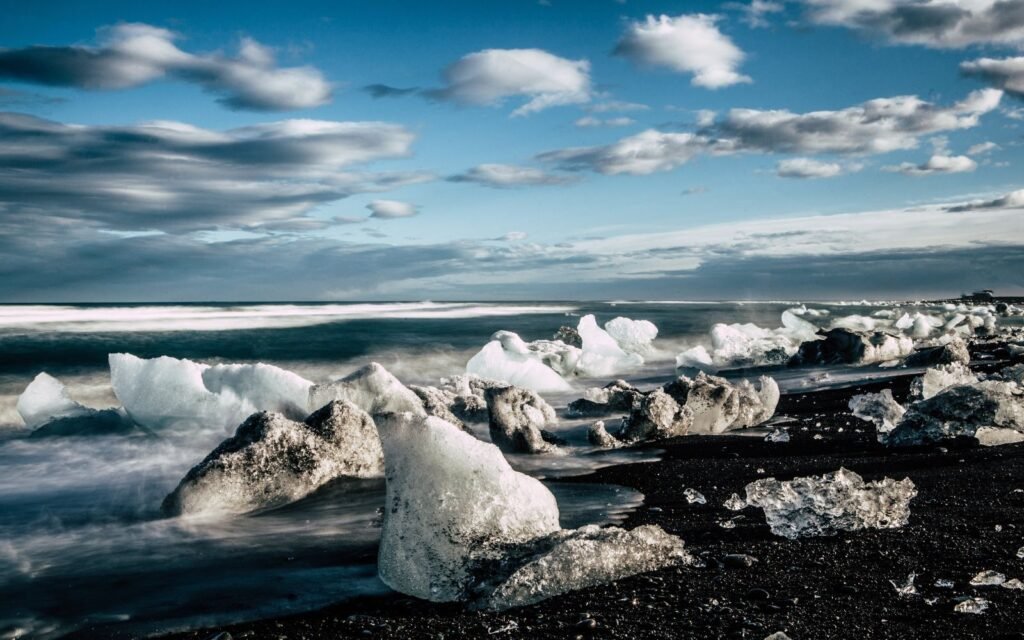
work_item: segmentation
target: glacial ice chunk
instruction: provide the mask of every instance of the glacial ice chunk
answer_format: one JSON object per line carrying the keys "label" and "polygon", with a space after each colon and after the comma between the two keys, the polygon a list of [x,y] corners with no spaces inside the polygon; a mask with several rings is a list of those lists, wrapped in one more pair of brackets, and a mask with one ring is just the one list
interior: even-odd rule
{"label": "glacial ice chunk", "polygon": [[959,385],[947,388],[929,399],[918,401],[911,405],[897,426],[886,438],[886,443],[892,445],[920,445],[963,436],[974,437],[979,428],[986,427],[1009,430],[1024,433],[1024,389],[1015,383],[991,380],[967,385]]}
{"label": "glacial ice chunk", "polygon": [[109,354],[111,382],[115,394],[132,420],[153,430],[183,425],[197,425],[227,429],[239,424],[248,414],[240,405],[238,398],[214,393],[205,387],[202,374],[208,365],[164,356],[151,359],[143,359],[127,353]]}
{"label": "glacial ice chunk", "polygon": [[853,415],[859,419],[874,423],[880,441],[884,439],[886,435],[894,429],[906,411],[893,397],[891,389],[885,389],[878,393],[872,393],[857,395],[849,400],[849,407]]}
{"label": "glacial ice chunk", "polygon": [[662,389],[656,389],[642,397],[633,405],[630,415],[623,420],[622,428],[618,437],[627,442],[632,442],[686,435],[694,420],[693,410],[679,404],[674,398]]}
{"label": "glacial ice chunk", "polygon": [[984,570],[975,575],[970,581],[970,585],[975,586],[999,586],[1006,582],[1006,576],[1003,574],[993,570]]}
{"label": "glacial ice chunk", "polygon": [[627,353],[609,333],[599,327],[593,314],[587,314],[580,319],[577,330],[583,342],[582,352],[576,371],[581,375],[595,377],[613,376],[621,372],[635,369],[644,363],[643,357],[635,353]]}
{"label": "glacial ice chunk", "polygon": [[711,348],[710,353],[704,345],[698,345],[680,354],[676,360],[677,367],[690,367],[708,371],[785,363],[802,342],[816,339],[817,326],[799,317],[795,309],[784,311],[781,319],[783,327],[773,329],[766,329],[751,323],[735,324],[715,324],[710,332]]}
{"label": "glacial ice chunk", "polygon": [[583,416],[606,415],[613,412],[629,412],[635,403],[642,398],[643,394],[634,386],[623,380],[616,380],[600,388],[590,388],[585,391],[584,397],[570,402],[567,408],[568,416]]}
{"label": "glacial ice chunk", "polygon": [[492,340],[470,359],[466,367],[466,373],[481,378],[494,380],[539,392],[561,392],[571,390],[571,385],[558,373],[533,356],[505,349],[501,341]]}
{"label": "glacial ice chunk", "polygon": [[789,361],[790,366],[804,365],[857,364],[868,364],[902,359],[913,351],[913,340],[909,337],[881,332],[861,333],[842,327],[837,327],[822,333],[823,339],[813,340],[802,343],[796,353]]}
{"label": "glacial ice chunk", "polygon": [[695,489],[691,488],[686,488],[683,493],[684,497],[687,501],[688,504],[706,504],[706,499],[704,495]]}
{"label": "glacial ice chunk", "polygon": [[772,533],[791,539],[808,536],[829,536],[844,531],[855,531],[870,528],[897,528],[906,524],[909,518],[909,503],[917,494],[914,484],[909,478],[898,481],[889,478],[867,483],[858,474],[841,467],[838,471],[819,476],[799,477],[789,481],[780,481],[774,478],[761,479],[746,485],[746,497],[749,505],[762,508]]}
{"label": "glacial ice chunk", "polygon": [[552,493],[537,480],[513,470],[495,445],[484,443],[439,418],[406,413],[379,418],[378,428],[383,446],[387,484],[383,527],[377,565],[381,579],[397,591],[435,602],[466,600],[473,582],[474,553],[482,552],[484,546],[524,543],[560,530],[558,508]]}
{"label": "glacial ice chunk", "polygon": [[665,386],[664,390],[682,406],[692,411],[693,419],[688,432],[694,434],[716,434],[735,429],[740,429],[758,425],[771,418],[780,398],[780,391],[774,379],[764,376],[760,377],[756,387],[745,379],[734,384],[723,378],[708,375],[702,372],[692,379],[682,376]]}
{"label": "glacial ice chunk", "polygon": [[94,411],[73,400],[70,396],[65,386],[57,379],[44,372],[40,372],[17,399],[16,409],[28,428],[35,429],[55,419],[84,416]]}
{"label": "glacial ice chunk", "polygon": [[975,614],[975,615],[984,613],[989,608],[989,601],[980,597],[967,597],[958,602],[954,607],[955,612],[960,613]]}
{"label": "glacial ice chunk", "polygon": [[530,390],[510,386],[488,389],[485,393],[489,414],[489,429],[492,442],[503,451],[513,453],[541,453],[551,451],[553,447],[545,438],[545,427],[556,423],[557,419],[554,409],[535,392]]}
{"label": "glacial ice chunk", "polygon": [[587,437],[590,444],[596,447],[606,449],[617,448],[623,444],[620,440],[608,432],[603,421],[597,421],[588,427]]}
{"label": "glacial ice chunk", "polygon": [[623,351],[634,354],[647,355],[653,350],[653,342],[658,334],[658,329],[652,322],[645,320],[635,320],[624,317],[617,317],[604,324],[605,330],[616,342]]}
{"label": "glacial ice chunk", "polygon": [[220,364],[207,367],[202,372],[202,380],[204,385],[210,392],[224,396],[232,395],[236,397],[244,412],[252,413],[258,410],[278,412],[294,419],[303,419],[309,412],[308,399],[311,382],[292,372],[264,363],[254,364]]}
{"label": "glacial ice chunk", "polygon": [[342,476],[367,477],[381,474],[383,470],[383,453],[374,423],[366,413],[352,403],[334,401],[309,416],[304,423],[295,422],[277,413],[260,412],[253,415],[239,426],[235,434],[223,442],[201,462],[190,470],[163,504],[163,510],[170,515],[205,513],[241,513],[283,505],[304,497],[334,478]]}
{"label": "glacial ice chunk", "polygon": [[960,338],[955,338],[943,344],[935,346],[922,348],[910,354],[903,363],[910,367],[923,366],[931,366],[951,364],[968,364],[970,360],[970,354],[966,343]]}
{"label": "glacial ice chunk", "polygon": [[914,398],[925,400],[931,398],[949,387],[966,384],[972,384],[978,382],[977,376],[965,365],[958,363],[937,366],[927,369],[921,377],[915,379],[912,384],[911,393]]}
{"label": "glacial ice chunk", "polygon": [[412,412],[420,414],[425,414],[423,403],[415,393],[406,387],[380,364],[372,362],[338,381],[311,386],[309,390],[309,406],[319,408],[334,400],[347,400],[371,415],[386,413]]}
{"label": "glacial ice chunk", "polygon": [[614,527],[602,528],[591,525],[576,530],[559,532],[540,543],[534,543],[532,556],[489,594],[483,602],[485,608],[501,610],[530,604],[575,590],[607,583],[667,566],[693,563],[693,558],[685,549],[682,540],[666,532],[656,525],[641,526],[629,531]]}

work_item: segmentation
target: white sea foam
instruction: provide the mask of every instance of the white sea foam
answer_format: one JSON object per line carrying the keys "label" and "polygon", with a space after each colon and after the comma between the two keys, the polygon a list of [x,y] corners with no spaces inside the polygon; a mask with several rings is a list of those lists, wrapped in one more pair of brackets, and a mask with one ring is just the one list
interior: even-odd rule
{"label": "white sea foam", "polygon": [[570,312],[576,307],[561,305],[503,305],[493,304],[416,302],[410,303],[309,304],[278,304],[207,306],[190,306],[172,305],[84,307],[47,305],[0,305],[0,332],[14,333],[31,332],[70,332],[74,333],[113,332],[219,331],[264,328],[290,328],[361,319],[451,319]]}

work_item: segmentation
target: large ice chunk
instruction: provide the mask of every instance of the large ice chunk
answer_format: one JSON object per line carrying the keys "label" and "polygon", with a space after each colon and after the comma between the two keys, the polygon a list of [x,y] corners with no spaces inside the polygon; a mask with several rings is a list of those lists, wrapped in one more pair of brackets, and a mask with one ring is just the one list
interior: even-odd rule
{"label": "large ice chunk", "polygon": [[1014,382],[985,381],[973,384],[952,386],[929,398],[912,404],[898,425],[886,438],[886,443],[893,445],[910,445],[925,444],[963,436],[974,437],[979,428],[986,427],[1024,432],[1024,390]]}
{"label": "large ice chunk", "polygon": [[55,419],[81,416],[89,414],[93,410],[80,404],[71,398],[65,386],[57,379],[42,371],[32,381],[18,398],[16,408],[28,428],[35,429]]}
{"label": "large ice chunk", "polygon": [[955,338],[943,344],[920,349],[909,355],[904,362],[908,366],[931,366],[947,364],[969,364],[970,356],[966,343],[961,338]]}
{"label": "large ice chunk", "polygon": [[577,368],[578,373],[585,376],[597,377],[612,376],[618,373],[631,370],[643,364],[643,357],[635,353],[627,353],[609,333],[598,326],[594,314],[587,314],[580,319],[577,330],[583,342],[582,352]]}
{"label": "large ice chunk", "polygon": [[665,390],[682,406],[686,407],[692,412],[693,420],[689,430],[690,434],[713,434],[759,425],[772,417],[781,396],[776,380],[766,376],[761,376],[756,387],[745,379],[734,384],[723,378],[708,375],[702,372],[692,379],[682,376],[665,386]]}
{"label": "large ice chunk", "polygon": [[387,485],[382,537],[378,557],[380,579],[397,591],[432,601],[456,601],[468,599],[473,578],[474,555],[486,546],[522,543],[559,531],[557,504],[552,493],[537,480],[513,470],[496,446],[482,442],[441,419],[406,413],[380,418],[378,426],[384,450]]}
{"label": "large ice chunk", "polygon": [[264,363],[254,364],[221,364],[210,366],[202,371],[203,384],[211,393],[236,396],[242,406],[242,411],[254,412],[258,410],[278,412],[294,419],[302,419],[310,412],[311,408],[308,403],[309,390],[313,383],[292,372]]}
{"label": "large ice chunk", "polygon": [[223,364],[211,366],[187,360],[163,356],[151,359],[143,359],[127,353],[109,354],[112,389],[128,414],[137,423],[153,429],[158,429],[182,425],[200,425],[210,427],[233,428],[254,412],[265,410],[283,412],[298,419],[307,413],[307,390],[312,383],[291,372],[267,364]]}
{"label": "large ice chunk", "polygon": [[551,451],[553,447],[550,441],[555,440],[544,430],[547,426],[555,424],[557,419],[554,409],[534,391],[510,386],[506,387],[488,389],[485,394],[489,412],[489,429],[492,442],[505,452],[518,453],[541,453]]}
{"label": "large ice chunk", "polygon": [[614,581],[667,566],[692,563],[693,559],[679,538],[668,534],[656,525],[644,525],[628,531],[615,527],[586,526],[577,530],[559,532],[540,542],[534,543],[532,555],[482,601],[483,607],[500,610],[531,604],[567,592]]}
{"label": "large ice chunk", "polygon": [[841,467],[838,471],[820,476],[799,477],[789,481],[780,481],[774,478],[761,479],[746,485],[747,504],[763,509],[768,524],[774,534],[792,539],[807,536],[829,536],[844,531],[855,531],[870,528],[880,529],[901,527],[907,523],[910,515],[909,503],[917,494],[914,483],[908,478],[898,481],[888,478],[866,484],[861,476]]}
{"label": "large ice chunk", "polygon": [[309,406],[317,408],[335,400],[345,400],[354,404],[371,415],[386,413],[412,412],[421,414],[425,413],[423,402],[413,391],[406,387],[383,366],[374,361],[340,380],[324,384],[313,385],[309,389]]}
{"label": "large ice chunk", "polygon": [[677,367],[686,367],[709,371],[754,366],[783,364],[795,353],[799,345],[805,341],[814,340],[818,329],[815,325],[798,316],[799,309],[791,309],[784,312],[781,317],[782,327],[774,329],[766,329],[751,323],[724,324],[720,323],[713,326],[710,334],[711,352],[703,345],[698,345],[680,354],[676,361]]}
{"label": "large ice chunk", "polygon": [[255,414],[240,425],[234,435],[222,443],[201,462],[192,468],[163,503],[163,510],[170,515],[206,513],[240,513],[283,505],[304,497],[334,478],[342,476],[367,477],[383,473],[383,454],[375,425],[368,415],[352,403],[335,401],[309,416],[304,423],[294,422],[280,414],[264,412]]}
{"label": "large ice chunk", "polygon": [[653,350],[653,342],[658,334],[658,329],[652,322],[645,320],[635,320],[624,317],[617,317],[604,324],[605,330],[616,342],[623,351],[634,354],[647,355]]}
{"label": "large ice chunk", "polygon": [[152,429],[158,429],[182,425],[200,425],[209,427],[226,428],[236,425],[245,418],[236,399],[213,393],[206,388],[202,375],[207,366],[187,360],[181,360],[165,356],[151,359],[143,359],[127,353],[109,354],[109,362],[113,391],[130,417],[139,424]]}
{"label": "large ice chunk", "polygon": [[480,378],[495,380],[540,392],[559,392],[571,390],[569,383],[553,369],[545,364],[526,348],[526,354],[518,348],[518,344],[505,339],[513,348],[507,349],[501,340],[492,340],[470,359],[466,367],[466,373]]}
{"label": "large ice chunk", "polygon": [[627,442],[632,442],[686,435],[694,421],[694,412],[689,408],[681,405],[670,395],[662,389],[656,389],[642,397],[633,405],[630,415],[623,420],[621,431],[617,438]]}

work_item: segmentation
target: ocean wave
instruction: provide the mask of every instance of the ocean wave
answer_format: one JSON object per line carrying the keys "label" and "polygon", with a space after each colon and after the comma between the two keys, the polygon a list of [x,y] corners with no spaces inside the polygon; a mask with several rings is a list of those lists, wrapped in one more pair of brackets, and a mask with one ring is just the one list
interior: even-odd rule
{"label": "ocean wave", "polygon": [[49,332],[94,333],[196,331],[220,331],[271,328],[290,328],[364,319],[458,319],[531,314],[566,313],[576,309],[568,305],[532,305],[416,302],[412,303],[357,303],[225,305],[188,306],[176,305],[117,306],[11,305],[0,306],[0,334]]}

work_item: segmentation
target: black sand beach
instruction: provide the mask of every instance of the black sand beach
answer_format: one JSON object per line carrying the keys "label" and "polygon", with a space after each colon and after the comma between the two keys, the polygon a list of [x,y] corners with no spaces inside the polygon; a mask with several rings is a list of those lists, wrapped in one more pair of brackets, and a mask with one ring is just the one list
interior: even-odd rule
{"label": "black sand beach", "polygon": [[[169,639],[245,638],[300,639],[327,638],[754,638],[760,640],[780,630],[793,640],[889,638],[1024,638],[1024,591],[997,587],[970,587],[969,580],[982,570],[996,570],[1011,578],[1024,576],[1024,561],[1016,556],[1024,541],[1024,444],[980,448],[971,441],[893,451],[875,443],[874,427],[851,416],[846,403],[854,394],[891,388],[898,401],[907,397],[911,375],[884,382],[784,396],[776,414],[791,417],[789,443],[772,443],[750,435],[684,437],[652,444],[665,453],[658,462],[608,467],[575,480],[625,485],[643,492],[647,500],[625,523],[626,528],[652,523],[680,536],[706,566],[669,569],[562,596],[531,606],[500,613],[471,612],[457,605],[437,605],[400,596],[357,599],[309,614],[173,635]],[[772,476],[781,479],[831,472],[843,466],[869,479],[911,477],[918,490],[907,527],[791,541],[771,534],[759,509],[727,510],[722,502],[753,480]],[[991,371],[1009,363],[992,357],[999,345],[974,345],[974,368]],[[988,599],[989,608],[981,614],[956,613],[953,606],[966,595]],[[682,493],[691,486],[707,497],[707,504],[689,504]],[[904,585],[912,573],[918,594],[901,596],[894,585]],[[936,580],[952,581],[952,588],[936,587]],[[93,637],[87,629],[71,637]]]}

